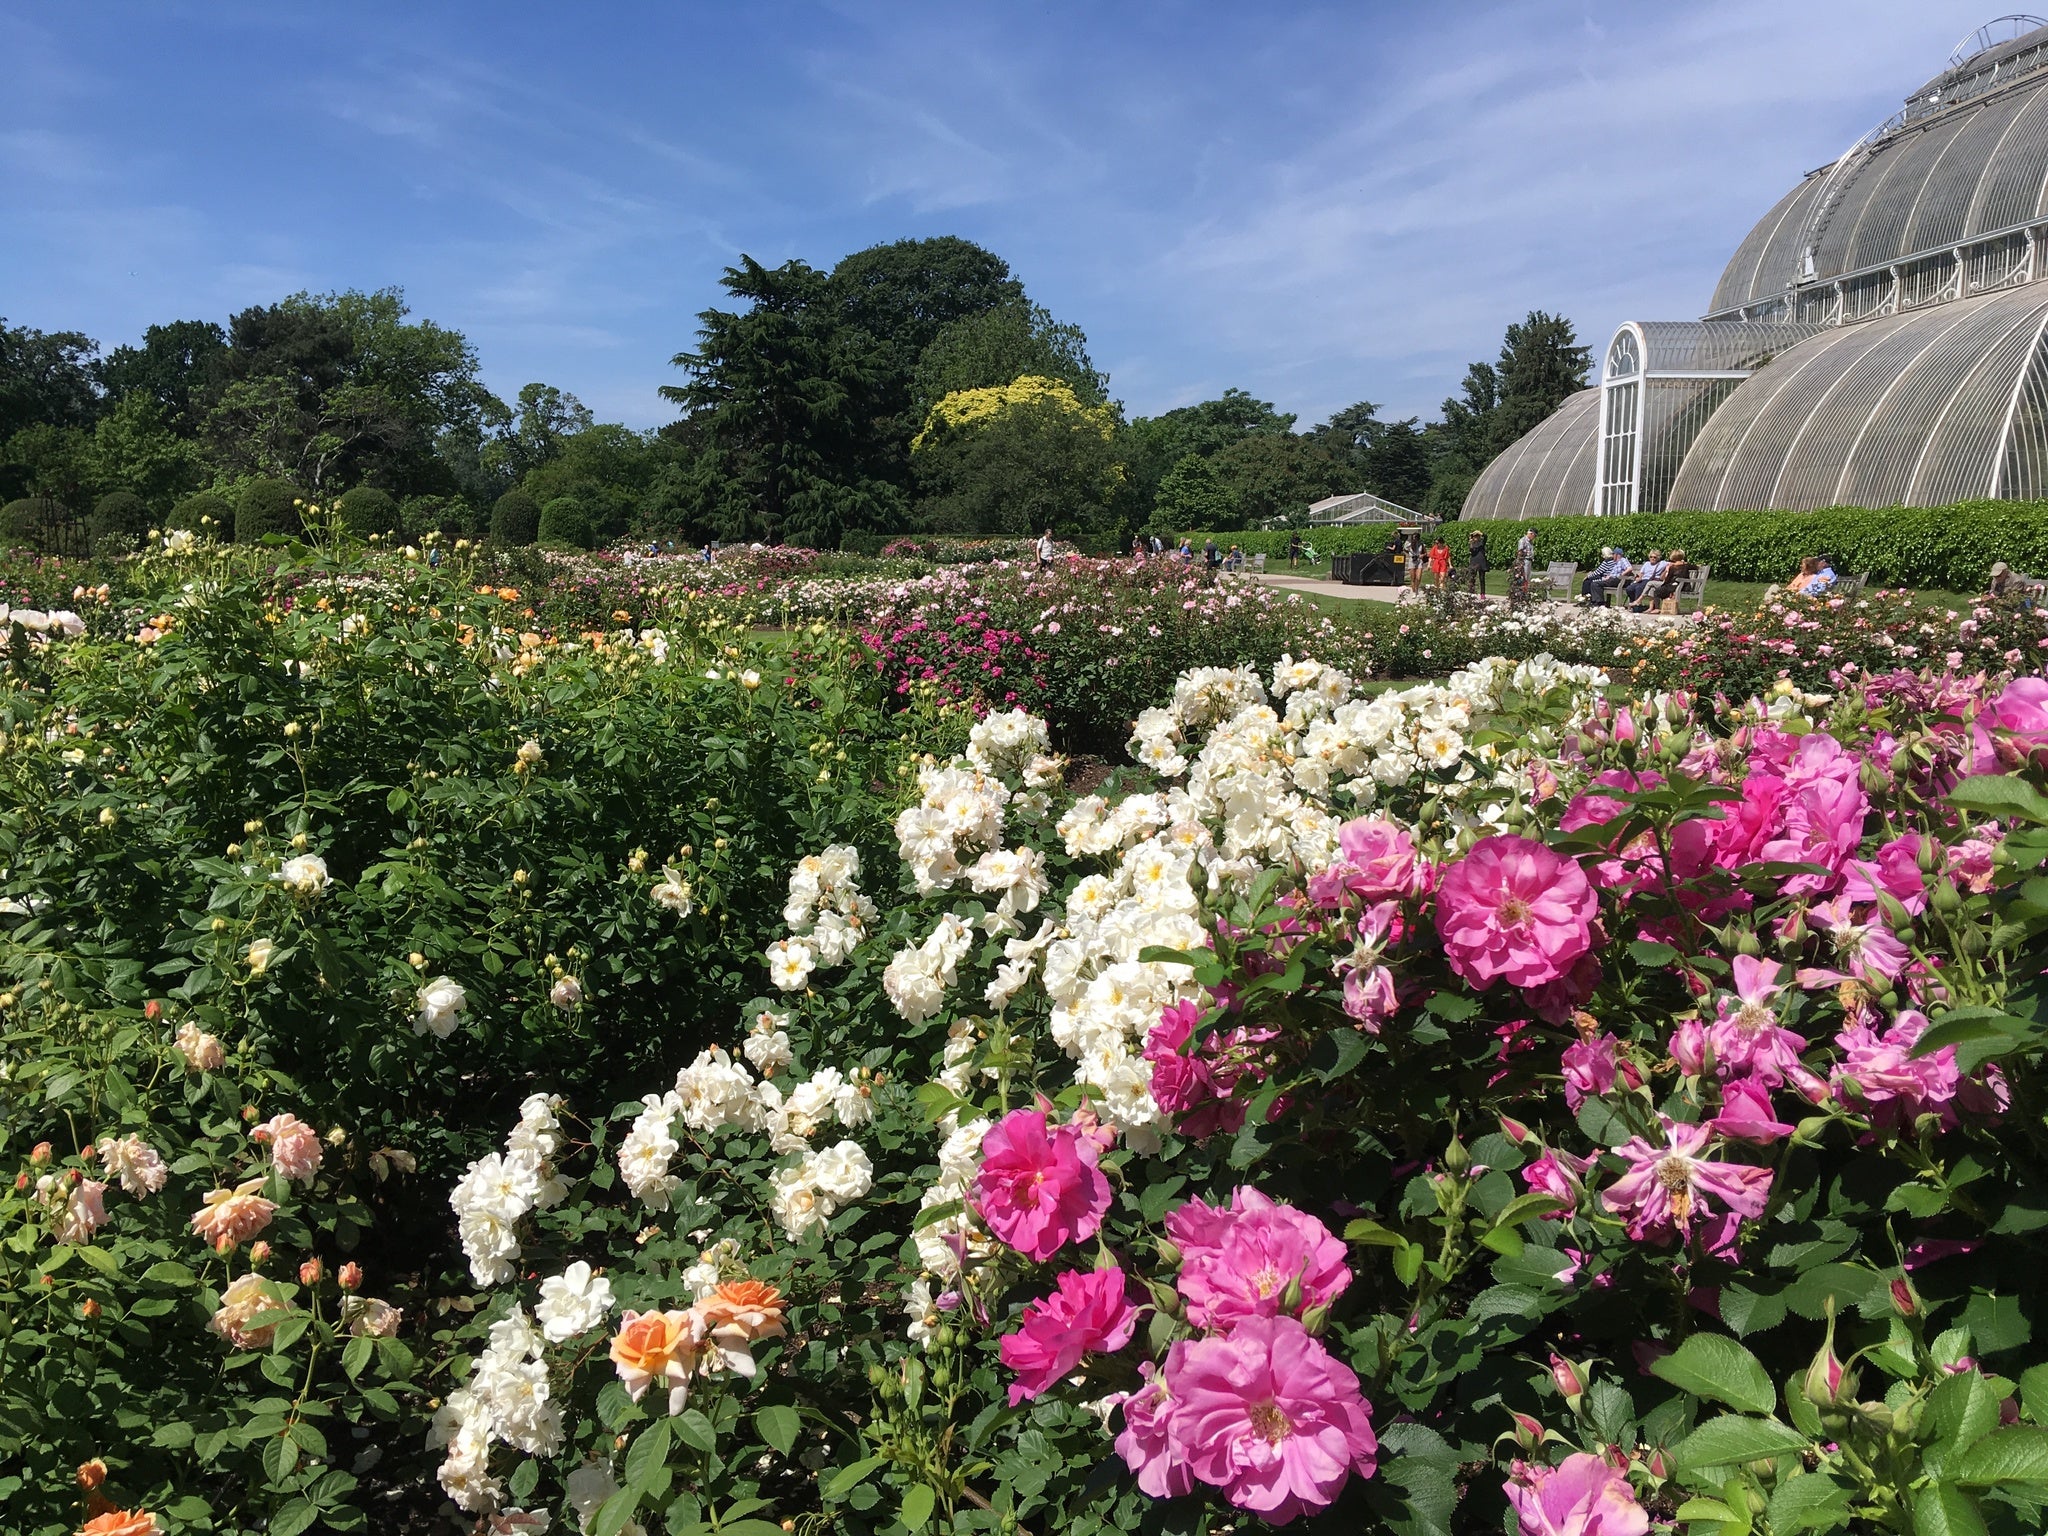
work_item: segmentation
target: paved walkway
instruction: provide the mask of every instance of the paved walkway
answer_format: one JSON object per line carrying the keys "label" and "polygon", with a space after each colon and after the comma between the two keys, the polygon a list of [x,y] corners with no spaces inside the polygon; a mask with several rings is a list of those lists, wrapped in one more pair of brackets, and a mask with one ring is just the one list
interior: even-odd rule
{"label": "paved walkway", "polygon": [[[1390,585],[1349,585],[1325,578],[1313,578],[1270,569],[1264,573],[1256,573],[1256,579],[1275,588],[1345,599],[1375,601],[1392,605],[1399,600],[1406,588]],[[1490,597],[1488,601],[1505,602],[1505,597]]]}

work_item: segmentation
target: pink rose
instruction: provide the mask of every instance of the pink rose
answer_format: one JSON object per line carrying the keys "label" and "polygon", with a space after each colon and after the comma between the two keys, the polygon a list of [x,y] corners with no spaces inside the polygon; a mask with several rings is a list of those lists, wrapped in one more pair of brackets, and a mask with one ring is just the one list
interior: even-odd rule
{"label": "pink rose", "polygon": [[1613,1086],[1617,1075],[1616,1038],[1603,1033],[1577,1042],[1563,1050],[1562,1061],[1567,1105],[1575,1114],[1586,1097],[1606,1094]]}
{"label": "pink rose", "polygon": [[1353,1471],[1368,1478],[1375,1471],[1377,1443],[1355,1372],[1334,1358],[1293,1318],[1248,1318],[1230,1336],[1192,1341],[1169,1356],[1166,1384],[1173,1404],[1168,1424],[1171,1443],[1197,1480],[1221,1490],[1230,1503],[1276,1525],[1319,1511],[1334,1500]]}
{"label": "pink rose", "polygon": [[269,1143],[274,1165],[287,1180],[310,1184],[321,1166],[324,1154],[317,1130],[290,1113],[280,1113],[249,1131],[250,1138],[260,1144]]}
{"label": "pink rose", "polygon": [[1426,888],[1427,871],[1408,832],[1396,823],[1382,817],[1361,817],[1345,823],[1339,828],[1339,847],[1349,868],[1347,887],[1368,901],[1412,895]]}
{"label": "pink rose", "polygon": [[1019,1377],[1008,1389],[1011,1407],[1038,1396],[1072,1373],[1087,1353],[1117,1351],[1130,1341],[1139,1314],[1127,1298],[1125,1276],[1120,1267],[1101,1270],[1065,1272],[1058,1277],[1056,1293],[1026,1305],[1018,1329],[1000,1339],[1001,1360]]}
{"label": "pink rose", "polygon": [[1591,946],[1591,924],[1597,912],[1597,898],[1581,868],[1540,843],[1511,834],[1484,838],[1443,873],[1434,919],[1451,967],[1463,979],[1482,990],[1501,978],[1518,987],[1535,987],[1562,977]]}
{"label": "pink rose", "polygon": [[1195,1482],[1185,1460],[1174,1451],[1169,1433],[1173,1402],[1167,1387],[1167,1375],[1173,1372],[1191,1344],[1184,1339],[1173,1344],[1168,1352],[1165,1373],[1158,1372],[1149,1361],[1138,1365],[1145,1384],[1121,1400],[1126,1426],[1115,1442],[1115,1448],[1132,1472],[1141,1490],[1156,1499],[1182,1496],[1192,1491]]}
{"label": "pink rose", "polygon": [[1845,883],[1842,894],[1853,903],[1876,902],[1879,892],[1893,896],[1908,913],[1917,915],[1925,910],[1927,903],[1926,879],[1919,866],[1921,846],[1932,841],[1917,835],[1905,835],[1880,847],[1875,860],[1851,859],[1844,865]]}
{"label": "pink rose", "polygon": [[1765,1207],[1773,1174],[1770,1168],[1713,1161],[1699,1156],[1714,1135],[1709,1126],[1680,1124],[1663,1117],[1666,1145],[1657,1146],[1638,1136],[1616,1150],[1631,1167],[1601,1198],[1610,1212],[1627,1218],[1629,1236],[1636,1241],[1662,1243],[1690,1238],[1697,1222],[1706,1252],[1732,1257],[1741,1219],[1758,1217]]}
{"label": "pink rose", "polygon": [[1098,1229],[1111,1200],[1108,1183],[1098,1166],[1100,1146],[1072,1126],[1049,1127],[1044,1112],[1022,1109],[1009,1113],[985,1134],[971,1204],[999,1240],[1035,1261],[1044,1262],[1068,1242],[1084,1240]]}
{"label": "pink rose", "polygon": [[1843,1102],[1865,1114],[1879,1128],[1907,1129],[1921,1114],[1937,1113],[1945,1127],[1955,1124],[1954,1102],[1961,1082],[1952,1045],[1915,1059],[1911,1052],[1929,1021],[1918,1011],[1903,1010],[1883,1036],[1863,1024],[1844,1029],[1835,1041],[1844,1054],[1832,1073],[1831,1084]]}
{"label": "pink rose", "polygon": [[1555,1469],[1516,1462],[1514,1479],[1504,1489],[1519,1521],[1519,1536],[1646,1536],[1650,1522],[1626,1477],[1597,1455],[1576,1452]]}
{"label": "pink rose", "polygon": [[1168,1231],[1181,1246],[1182,1264],[1175,1285],[1187,1303],[1189,1320],[1196,1326],[1227,1332],[1249,1318],[1302,1313],[1330,1303],[1352,1283],[1344,1245],[1317,1219],[1293,1207],[1276,1203],[1255,1188],[1239,1187],[1225,1211],[1190,1201],[1213,1220],[1198,1216],[1175,1222],[1179,1211],[1168,1216]]}
{"label": "pink rose", "polygon": [[1712,1130],[1730,1138],[1759,1145],[1769,1145],[1790,1134],[1796,1127],[1777,1120],[1768,1088],[1758,1078],[1742,1078],[1725,1085],[1720,1113],[1710,1123]]}
{"label": "pink rose", "polygon": [[1710,1050],[1715,1073],[1723,1080],[1753,1076],[1765,1088],[1779,1087],[1797,1068],[1807,1040],[1779,1025],[1774,1001],[1784,988],[1776,979],[1781,967],[1778,961],[1737,954],[1732,961],[1736,998],[1720,998],[1717,1019],[1705,1029],[1705,1044]]}
{"label": "pink rose", "polygon": [[1541,1156],[1520,1171],[1531,1193],[1547,1194],[1566,1203],[1566,1209],[1548,1214],[1545,1220],[1561,1220],[1576,1208],[1583,1190],[1583,1177],[1593,1160],[1547,1148]]}

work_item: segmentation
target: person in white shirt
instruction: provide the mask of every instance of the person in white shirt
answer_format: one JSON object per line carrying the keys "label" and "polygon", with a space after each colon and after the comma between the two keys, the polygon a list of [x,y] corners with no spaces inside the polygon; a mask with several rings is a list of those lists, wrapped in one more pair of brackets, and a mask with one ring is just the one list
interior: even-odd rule
{"label": "person in white shirt", "polygon": [[1629,600],[1632,604],[1640,599],[1645,592],[1662,581],[1668,573],[1670,563],[1662,558],[1662,552],[1653,549],[1648,552],[1647,560],[1637,571],[1634,579],[1627,582],[1624,589]]}
{"label": "person in white shirt", "polygon": [[1037,549],[1038,560],[1041,568],[1048,568],[1052,562],[1055,554],[1055,547],[1052,534],[1048,527],[1042,534],[1038,542]]}

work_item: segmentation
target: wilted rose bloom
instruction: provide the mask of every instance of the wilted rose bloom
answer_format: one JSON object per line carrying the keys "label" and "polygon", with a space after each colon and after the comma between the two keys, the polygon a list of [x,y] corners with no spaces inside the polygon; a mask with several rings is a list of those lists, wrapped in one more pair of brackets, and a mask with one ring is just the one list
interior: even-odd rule
{"label": "wilted rose bloom", "polygon": [[[1660,1243],[1689,1237],[1698,1224],[1705,1250],[1722,1258],[1732,1256],[1741,1219],[1761,1216],[1773,1177],[1771,1168],[1707,1160],[1699,1155],[1715,1134],[1709,1126],[1678,1123],[1664,1117],[1665,1146],[1657,1146],[1638,1136],[1616,1150],[1632,1166],[1602,1197],[1609,1211],[1628,1218],[1628,1233],[1634,1240]],[[1714,1200],[1726,1208],[1717,1211]]]}
{"label": "wilted rose bloom", "polygon": [[447,1038],[456,1029],[467,1006],[466,990],[451,978],[444,976],[434,979],[419,989],[417,995],[418,1011],[414,1020],[414,1033],[419,1034],[432,1033],[438,1038]]}
{"label": "wilted rose bloom", "polygon": [[1556,1469],[1515,1463],[1515,1478],[1504,1487],[1519,1522],[1519,1536],[1647,1536],[1650,1518],[1637,1501],[1628,1479],[1599,1456],[1582,1453],[1571,1455]]}
{"label": "wilted rose bloom", "polygon": [[269,1225],[277,1206],[256,1192],[263,1187],[263,1178],[248,1180],[233,1190],[215,1189],[204,1196],[204,1208],[191,1218],[191,1228],[223,1255],[262,1231]]}
{"label": "wilted rose bloom", "polygon": [[1129,1342],[1139,1316],[1127,1296],[1126,1276],[1119,1267],[1089,1271],[1068,1271],[1057,1277],[1055,1293],[1027,1304],[1017,1329],[1000,1339],[1000,1358],[1018,1377],[1008,1388],[1011,1407],[1042,1394],[1075,1371],[1086,1354],[1116,1352]]}
{"label": "wilted rose bloom", "polygon": [[342,1321],[352,1336],[395,1337],[402,1318],[401,1310],[378,1298],[347,1295],[342,1303]]}
{"label": "wilted rose bloom", "polygon": [[75,1475],[75,1480],[78,1487],[88,1492],[95,1490],[104,1484],[107,1474],[106,1464],[100,1458],[94,1458],[83,1463],[79,1466]]}
{"label": "wilted rose bloom", "polygon": [[249,1327],[250,1321],[259,1314],[267,1312],[297,1310],[277,1296],[273,1287],[258,1275],[246,1273],[231,1280],[222,1293],[220,1307],[213,1316],[209,1325],[213,1331],[240,1349],[265,1349],[270,1345],[276,1324],[272,1322],[261,1327]]}
{"label": "wilted rose bloom", "polygon": [[583,995],[582,985],[576,977],[565,975],[557,980],[550,990],[549,998],[552,1005],[559,1010],[566,1012],[571,1011],[581,1002]]}
{"label": "wilted rose bloom", "polygon": [[316,855],[303,854],[284,861],[277,877],[293,895],[305,898],[317,897],[332,883],[325,860]]}
{"label": "wilted rose bloom", "polygon": [[125,1193],[137,1197],[155,1193],[162,1189],[167,1179],[167,1169],[160,1155],[137,1135],[132,1134],[121,1138],[102,1138],[96,1146],[99,1157],[109,1173],[117,1177]]}
{"label": "wilted rose bloom", "polygon": [[204,1033],[188,1019],[178,1030],[175,1043],[191,1071],[216,1071],[224,1065],[225,1057],[221,1042],[210,1034]]}
{"label": "wilted rose bloom", "polygon": [[621,1329],[611,1342],[609,1356],[630,1398],[637,1403],[655,1381],[665,1382],[670,1388],[670,1413],[681,1412],[689,1374],[696,1365],[706,1340],[702,1320],[694,1311],[671,1311],[663,1312],[624,1312]]}
{"label": "wilted rose bloom", "polygon": [[307,1184],[312,1182],[322,1164],[324,1153],[318,1133],[314,1128],[290,1113],[281,1113],[250,1130],[250,1138],[260,1144],[270,1144],[274,1166],[290,1181]]}
{"label": "wilted rose bloom", "polygon": [[1830,1079],[1838,1096],[1881,1128],[1906,1129],[1922,1114],[1939,1115],[1944,1125],[1955,1124],[1954,1103],[1961,1081],[1953,1046],[1945,1046],[1919,1058],[1912,1051],[1929,1023],[1924,1014],[1904,1009],[1883,1036],[1864,1024],[1853,1025],[1837,1034],[1837,1043],[1843,1053]]}

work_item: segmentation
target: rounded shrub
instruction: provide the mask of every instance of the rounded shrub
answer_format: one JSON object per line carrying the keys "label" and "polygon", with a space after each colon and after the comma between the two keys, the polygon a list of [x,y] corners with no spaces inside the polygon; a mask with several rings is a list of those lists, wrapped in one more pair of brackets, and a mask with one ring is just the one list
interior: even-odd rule
{"label": "rounded shrub", "polygon": [[343,495],[338,502],[343,527],[350,533],[365,538],[372,534],[386,534],[396,531],[400,525],[399,504],[386,492],[373,486],[364,485],[356,487]]}
{"label": "rounded shrub", "polygon": [[296,502],[299,493],[286,481],[263,478],[249,482],[244,488],[237,503],[235,518],[235,538],[238,543],[257,543],[267,534],[278,533],[296,536],[303,530]]}
{"label": "rounded shrub", "polygon": [[566,547],[587,550],[595,545],[595,532],[589,514],[579,502],[570,497],[559,497],[548,502],[541,512],[538,533],[540,543],[547,546]]}
{"label": "rounded shrub", "polygon": [[540,537],[541,521],[541,508],[531,495],[516,488],[501,496],[494,505],[490,522],[490,537],[493,542],[507,546],[525,546],[533,544]]}
{"label": "rounded shrub", "polygon": [[23,497],[0,507],[0,541],[11,547],[26,547],[46,552],[56,552],[62,544],[71,515],[64,503],[52,497]]}
{"label": "rounded shrub", "polygon": [[148,506],[140,497],[126,491],[117,491],[101,496],[87,520],[87,536],[95,543],[104,538],[118,537],[132,541],[146,533],[154,523]]}
{"label": "rounded shrub", "polygon": [[174,506],[165,521],[165,527],[209,534],[224,542],[232,539],[236,521],[234,508],[226,499],[212,492],[201,491],[185,498]]}

